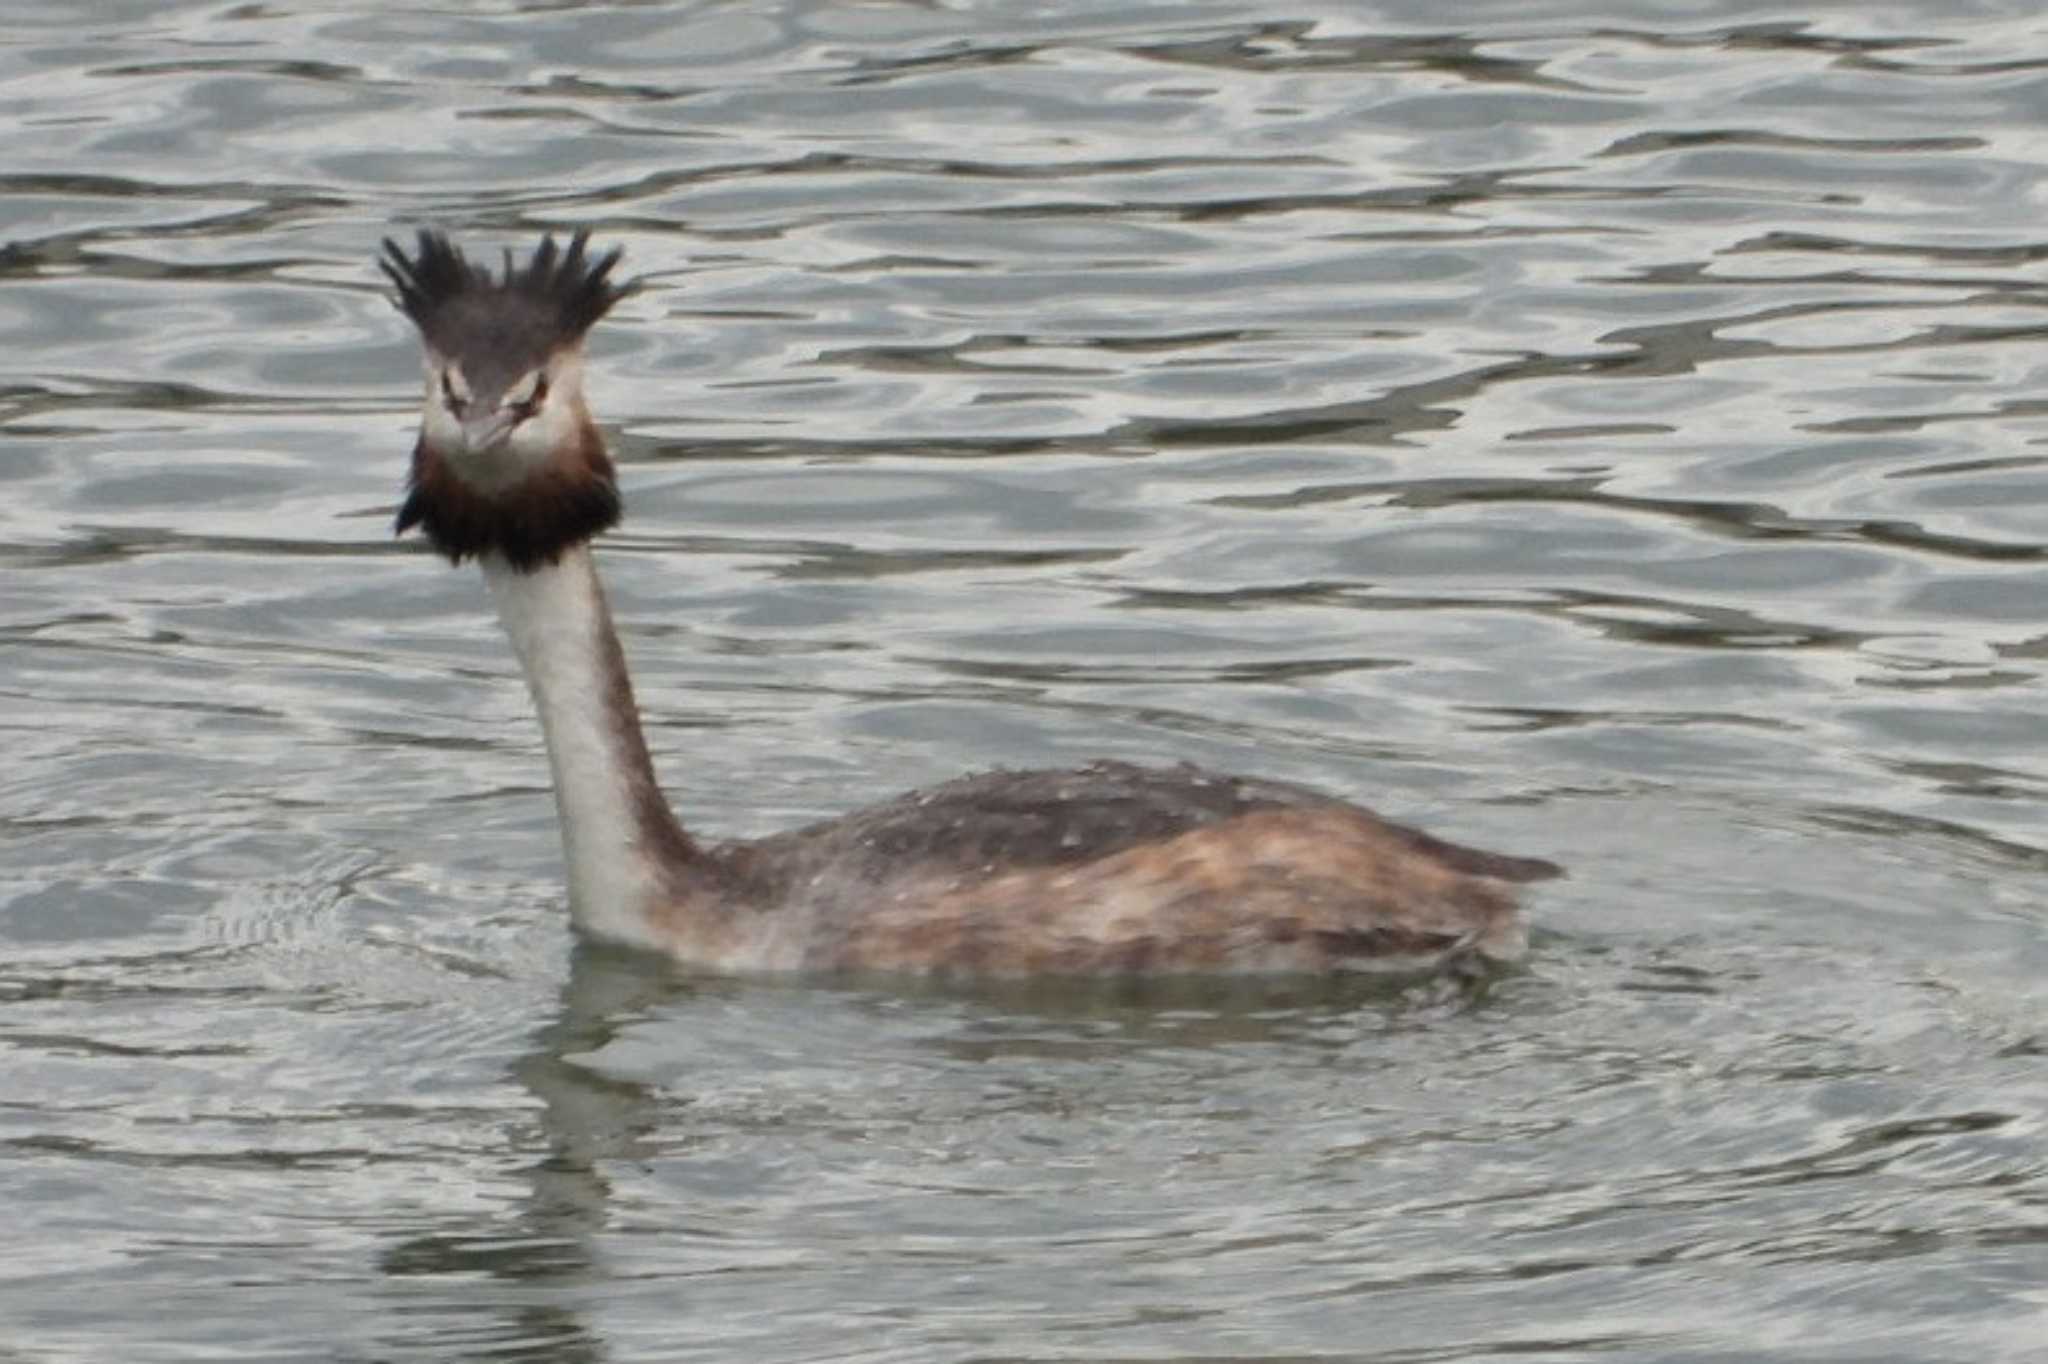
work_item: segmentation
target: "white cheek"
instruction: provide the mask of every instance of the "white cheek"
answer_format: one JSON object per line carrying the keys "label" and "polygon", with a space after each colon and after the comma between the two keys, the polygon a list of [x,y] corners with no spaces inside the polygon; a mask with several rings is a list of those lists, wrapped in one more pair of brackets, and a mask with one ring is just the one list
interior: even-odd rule
{"label": "white cheek", "polygon": [[461,426],[434,392],[430,390],[424,409],[422,421],[422,434],[428,444],[445,453],[462,452],[465,448],[465,440]]}
{"label": "white cheek", "polygon": [[502,447],[502,452],[521,478],[548,463],[552,455],[563,447],[573,433],[563,430],[562,404],[549,404],[533,417],[513,428]]}
{"label": "white cheek", "polygon": [[[465,425],[442,398],[438,367],[430,362],[421,423],[422,440],[433,447],[448,469],[474,488],[487,493],[511,488],[581,444],[582,435],[575,390],[581,375],[580,357],[565,357],[558,362],[551,376],[551,391],[539,412],[508,429],[496,423]],[[494,440],[483,434],[492,425],[500,434]],[[480,436],[490,442],[482,447],[471,443]],[[500,410],[498,417],[509,418],[510,410]]]}
{"label": "white cheek", "polygon": [[466,439],[459,421],[449,410],[442,396],[443,374],[448,362],[429,352],[426,357],[421,432],[424,441],[446,457],[460,457],[466,454]]}

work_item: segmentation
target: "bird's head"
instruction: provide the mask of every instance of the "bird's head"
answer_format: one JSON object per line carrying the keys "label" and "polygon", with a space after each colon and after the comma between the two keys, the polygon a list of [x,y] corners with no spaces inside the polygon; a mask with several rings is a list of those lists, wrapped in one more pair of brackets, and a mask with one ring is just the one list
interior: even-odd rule
{"label": "bird's head", "polygon": [[609,279],[621,252],[587,255],[587,233],[577,232],[565,251],[548,235],[521,266],[507,253],[501,273],[471,263],[445,235],[422,229],[412,256],[387,238],[379,265],[397,288],[397,304],[417,326],[423,343],[425,375],[423,410],[407,498],[397,519],[400,532],[417,524],[451,561],[490,552],[502,553],[517,569],[534,568],[615,523],[620,512],[612,467],[583,395],[584,337],[627,290]]}

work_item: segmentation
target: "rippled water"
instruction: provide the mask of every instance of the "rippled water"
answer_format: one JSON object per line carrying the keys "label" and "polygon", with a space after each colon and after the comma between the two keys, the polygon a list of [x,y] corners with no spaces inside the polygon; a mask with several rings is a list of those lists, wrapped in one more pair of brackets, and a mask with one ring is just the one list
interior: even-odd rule
{"label": "rippled water", "polygon": [[[2039,1360],[2048,1346],[2047,403],[2041,268],[2048,32],[2031,4],[812,3],[364,6],[14,3],[0,44],[0,1198],[0,1360],[374,1360]],[[426,222],[490,246],[587,223],[647,281],[596,338],[595,396],[624,461],[631,519],[606,556],[660,762],[687,815],[712,834],[758,833],[973,766],[1175,756],[1322,785],[1467,840],[1559,858],[1574,876],[1535,897],[1536,956],[1487,994],[918,992],[700,980],[570,942],[537,732],[478,585],[387,534],[416,402],[414,344],[368,263],[380,235]]]}

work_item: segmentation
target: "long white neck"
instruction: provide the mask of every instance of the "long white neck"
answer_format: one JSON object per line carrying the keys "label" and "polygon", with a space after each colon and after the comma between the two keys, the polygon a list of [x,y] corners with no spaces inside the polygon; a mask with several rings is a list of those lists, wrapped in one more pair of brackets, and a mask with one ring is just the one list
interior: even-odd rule
{"label": "long white neck", "polygon": [[571,913],[578,926],[596,937],[657,946],[654,918],[678,901],[690,881],[698,855],[661,796],[642,732],[622,652],[588,547],[577,544],[551,564],[520,572],[494,551],[480,557],[481,566],[537,707],[549,755],[568,871]]}

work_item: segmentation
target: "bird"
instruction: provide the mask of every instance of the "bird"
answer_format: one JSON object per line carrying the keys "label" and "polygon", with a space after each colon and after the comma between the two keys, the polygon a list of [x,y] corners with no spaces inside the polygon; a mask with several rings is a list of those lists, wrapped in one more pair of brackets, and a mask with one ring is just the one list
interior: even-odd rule
{"label": "bird", "polygon": [[478,563],[540,719],[562,839],[571,922],[584,937],[652,951],[711,974],[888,975],[958,979],[1329,976],[1349,972],[1481,971],[1522,957],[1527,942],[1513,886],[1563,874],[1553,862],[1462,847],[1302,784],[1104,759],[1068,769],[977,772],[806,826],[753,839],[708,843],[684,829],[660,787],[591,543],[622,517],[616,471],[585,393],[586,336],[638,283],[614,279],[623,248],[592,254],[586,229],[561,246],[551,231],[519,262],[507,248],[501,269],[475,263],[442,231],[422,228],[410,253],[387,236],[377,261],[423,345],[425,396],[395,533],[417,530],[450,564]]}

